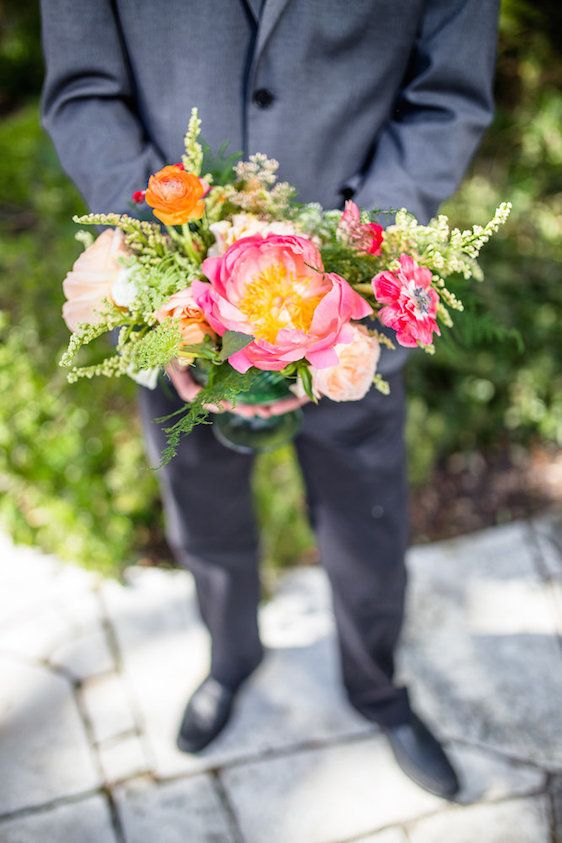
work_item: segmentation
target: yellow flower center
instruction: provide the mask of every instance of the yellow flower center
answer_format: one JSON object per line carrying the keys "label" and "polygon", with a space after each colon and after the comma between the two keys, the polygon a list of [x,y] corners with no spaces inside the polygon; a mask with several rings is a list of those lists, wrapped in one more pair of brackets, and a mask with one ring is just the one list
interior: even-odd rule
{"label": "yellow flower center", "polygon": [[296,276],[288,271],[284,264],[272,264],[254,277],[246,286],[245,294],[238,304],[238,308],[244,313],[253,327],[255,337],[274,344],[279,331],[284,328],[295,329],[307,332],[310,327],[315,309],[324,296],[311,294],[310,287],[313,278],[308,276]]}

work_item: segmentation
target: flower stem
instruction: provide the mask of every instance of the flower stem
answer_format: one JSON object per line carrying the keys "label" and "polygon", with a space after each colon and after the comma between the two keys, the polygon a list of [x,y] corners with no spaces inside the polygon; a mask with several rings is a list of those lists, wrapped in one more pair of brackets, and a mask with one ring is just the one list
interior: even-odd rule
{"label": "flower stem", "polygon": [[193,244],[191,234],[188,223],[184,223],[181,227],[181,233],[173,226],[167,225],[166,228],[170,236],[183,250],[187,257],[197,265],[199,264],[199,259]]}
{"label": "flower stem", "polygon": [[197,265],[198,261],[198,255],[193,243],[191,232],[189,225],[189,223],[184,223],[181,227],[186,249],[186,253]]}

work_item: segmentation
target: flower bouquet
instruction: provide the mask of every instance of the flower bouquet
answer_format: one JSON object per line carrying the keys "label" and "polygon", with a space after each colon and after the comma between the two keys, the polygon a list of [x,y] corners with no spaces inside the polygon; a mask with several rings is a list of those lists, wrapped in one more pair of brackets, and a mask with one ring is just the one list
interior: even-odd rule
{"label": "flower bouquet", "polygon": [[[166,462],[174,455],[181,437],[213,414],[216,435],[225,443],[242,450],[271,449],[297,433],[303,402],[360,400],[371,387],[388,393],[388,385],[376,370],[381,346],[419,347],[433,354],[435,337],[452,324],[451,312],[463,310],[462,304],[445,282],[451,276],[482,279],[477,260],[480,249],[508,218],[510,203],[502,203],[486,226],[452,230],[443,214],[423,226],[404,209],[393,212],[394,220],[384,229],[375,219],[382,211],[364,211],[348,200],[343,211],[296,202],[294,188],[276,179],[277,163],[258,153],[242,163],[220,157],[207,166],[199,138],[200,122],[195,108],[188,125],[182,162],[166,166],[149,177],[147,189],[133,194],[133,201],[150,209],[157,222],[119,214],[91,214],[73,219],[81,225],[108,226],[95,240],[86,230],[76,235],[86,247],[65,279],[63,316],[72,334],[60,364],[69,368],[68,378],[127,375],[152,388],[163,373],[188,367],[193,376],[193,395],[165,429],[169,440],[162,459]],[[116,328],[119,336],[111,354],[95,365],[75,365],[80,348]],[[393,329],[391,337],[377,326]]]}

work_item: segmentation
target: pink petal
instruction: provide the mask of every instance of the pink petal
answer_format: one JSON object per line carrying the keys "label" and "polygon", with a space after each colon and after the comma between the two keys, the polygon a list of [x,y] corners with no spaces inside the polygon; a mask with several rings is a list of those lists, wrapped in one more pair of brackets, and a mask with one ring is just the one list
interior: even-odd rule
{"label": "pink petal", "polygon": [[208,257],[203,262],[201,268],[206,277],[214,284],[219,278],[222,260],[222,257]]}
{"label": "pink petal", "polygon": [[253,363],[246,353],[246,349],[241,350],[229,356],[228,361],[235,370],[241,373],[245,373],[248,369],[252,367]]}
{"label": "pink petal", "polygon": [[306,351],[305,358],[316,368],[321,369],[336,365],[340,362],[336,352],[332,346],[332,348],[315,351]]}

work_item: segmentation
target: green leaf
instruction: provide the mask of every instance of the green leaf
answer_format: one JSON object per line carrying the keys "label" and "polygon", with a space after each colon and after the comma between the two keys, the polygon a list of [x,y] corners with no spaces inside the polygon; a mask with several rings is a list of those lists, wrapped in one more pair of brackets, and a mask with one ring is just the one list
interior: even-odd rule
{"label": "green leaf", "polygon": [[219,353],[214,345],[213,341],[206,335],[204,339],[201,343],[194,344],[182,345],[180,356],[191,356],[196,357],[199,359],[209,360],[214,363],[218,364],[220,361]]}
{"label": "green leaf", "polygon": [[302,385],[305,392],[308,397],[315,403],[317,403],[317,399],[314,393],[313,388],[312,375],[309,367],[304,364],[299,367],[299,373]]}
{"label": "green leaf", "polygon": [[222,339],[222,349],[219,356],[222,361],[226,360],[233,354],[241,350],[251,343],[255,338],[251,336],[237,331],[226,331]]}
{"label": "green leaf", "polygon": [[237,151],[232,153],[228,153],[229,141],[224,141],[215,153],[203,139],[199,139],[203,150],[203,156],[202,173],[209,174],[213,177],[213,185],[224,185],[232,182],[234,166],[242,159],[242,151]]}

